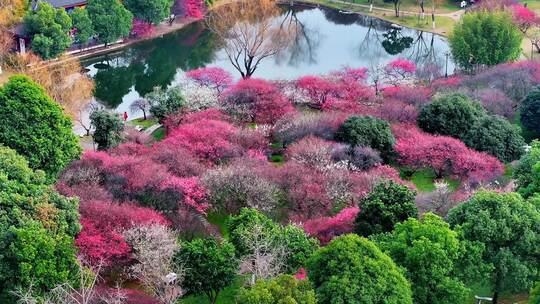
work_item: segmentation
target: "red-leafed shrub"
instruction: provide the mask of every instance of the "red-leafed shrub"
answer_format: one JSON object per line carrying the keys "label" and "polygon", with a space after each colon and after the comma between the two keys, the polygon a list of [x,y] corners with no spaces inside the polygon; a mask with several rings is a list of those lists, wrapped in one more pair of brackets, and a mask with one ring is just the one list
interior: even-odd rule
{"label": "red-leafed shrub", "polygon": [[513,20],[514,22],[523,33],[526,33],[528,30],[530,28],[538,23],[538,17],[535,12],[531,10],[525,6],[521,4],[515,4],[510,6],[510,10],[512,14]]}
{"label": "red-leafed shrub", "polygon": [[182,194],[183,199],[182,203],[186,206],[190,207],[202,214],[206,214],[206,212],[210,207],[206,200],[206,191],[205,187],[201,184],[198,177],[181,178],[177,177],[170,177],[161,184],[161,189],[166,190],[171,190]]}
{"label": "red-leafed shrub", "polygon": [[320,108],[324,105],[328,98],[331,97],[338,98],[337,87],[335,83],[327,79],[317,76],[305,76],[298,79],[296,83],[297,88],[301,91],[310,99],[310,103],[313,107]]}
{"label": "red-leafed shrub", "polygon": [[151,209],[135,206],[131,204],[116,204],[104,201],[81,202],[80,209],[82,229],[76,240],[76,244],[79,248],[79,253],[82,257],[93,265],[98,265],[101,263],[108,268],[114,266],[121,266],[130,260],[131,256],[131,249],[122,236],[122,230],[136,226],[157,224],[164,225],[170,225],[169,221],[164,218],[161,214]]}
{"label": "red-leafed shrub", "polygon": [[104,230],[97,228],[93,221],[83,218],[80,221],[82,229],[75,241],[76,246],[79,248],[79,255],[90,264],[96,266],[101,264],[105,268],[112,266],[122,266],[131,260],[131,249],[124,239],[121,233],[111,230]]}
{"label": "red-leafed shrub", "polygon": [[308,235],[315,237],[323,244],[327,244],[329,242],[335,237],[344,234],[353,232],[354,226],[354,222],[357,215],[361,210],[357,207],[350,207],[342,210],[336,215],[332,217],[325,217],[308,220],[302,225]]}
{"label": "red-leafed shrub", "polygon": [[185,149],[198,158],[204,161],[215,162],[224,161],[240,154],[240,148],[232,142],[235,136],[237,129],[232,125],[226,122],[214,120],[203,119],[190,123],[182,124],[170,131],[166,139],[159,143],[156,147],[158,150],[160,145],[171,145]]}
{"label": "red-leafed shrub", "polygon": [[414,106],[398,100],[386,99],[381,106],[377,109],[376,116],[391,123],[396,123],[415,124],[419,113],[418,109]]}
{"label": "red-leafed shrub", "polygon": [[479,91],[472,94],[473,98],[480,101],[484,107],[490,114],[499,115],[511,120],[515,117],[516,102],[515,102],[507,96],[501,91],[497,89],[483,89]]}
{"label": "red-leafed shrub", "polygon": [[202,173],[205,167],[187,150],[172,144],[161,143],[163,144],[156,145],[152,148],[150,156],[152,160],[166,166],[169,172],[174,175],[180,177],[187,177],[196,176]]}
{"label": "red-leafed shrub", "polygon": [[385,99],[397,100],[407,104],[412,105],[416,107],[420,107],[430,101],[432,92],[429,88],[420,86],[416,87],[406,86],[390,86],[382,89],[382,94]]}
{"label": "red-leafed shrub", "polygon": [[450,76],[452,77],[444,78],[439,78],[435,80],[431,83],[431,87],[433,90],[440,91],[454,89],[461,85],[463,79],[459,76]]}
{"label": "red-leafed shrub", "polygon": [[275,182],[285,191],[288,204],[289,214],[289,218],[299,221],[307,219],[326,215],[332,208],[332,201],[327,192],[326,187],[327,180],[323,172],[295,163],[287,163],[281,169]]}
{"label": "red-leafed shrub", "polygon": [[185,0],[184,4],[185,8],[185,17],[189,18],[198,19],[202,19],[204,16],[205,6],[203,1],[201,0]]}
{"label": "red-leafed shrub", "polygon": [[481,153],[468,148],[459,140],[451,137],[430,135],[406,126],[407,130],[401,130],[395,133],[398,139],[394,148],[399,156],[399,161],[403,164],[416,169],[425,168],[432,168],[438,176],[449,175],[479,182],[488,182],[501,175],[504,170],[504,166],[496,158],[485,153]]}
{"label": "red-leafed shrub", "polygon": [[416,65],[411,61],[404,59],[397,59],[393,60],[386,64],[384,68],[385,76],[387,78],[388,82],[392,84],[397,86],[399,84],[404,81],[410,80],[414,75],[416,71]]}
{"label": "red-leafed shrub", "polygon": [[222,102],[227,112],[238,120],[244,122],[269,123],[271,124],[284,115],[295,110],[291,103],[280,91],[275,85],[268,81],[260,79],[249,78],[243,79],[238,82],[232,87],[223,93],[222,98]]}
{"label": "red-leafed shrub", "polygon": [[192,79],[200,85],[208,87],[216,90],[219,95],[228,87],[232,84],[233,80],[232,75],[228,72],[221,68],[217,67],[204,67],[200,68],[186,72],[186,76],[191,79]]}

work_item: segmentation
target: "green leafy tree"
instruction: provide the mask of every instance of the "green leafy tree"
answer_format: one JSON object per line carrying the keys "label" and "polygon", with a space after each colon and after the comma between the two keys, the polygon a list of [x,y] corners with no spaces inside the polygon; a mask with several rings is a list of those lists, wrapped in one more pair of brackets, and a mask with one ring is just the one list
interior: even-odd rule
{"label": "green leafy tree", "polygon": [[540,270],[540,211],[530,203],[526,201],[517,193],[500,193],[484,191],[480,191],[465,203],[461,204],[450,211],[448,220],[452,227],[462,231],[464,239],[485,245],[485,250],[482,256],[484,263],[493,267],[489,277],[489,284],[493,293],[493,303],[497,304],[500,293],[504,291],[513,292],[525,291],[530,289]]}
{"label": "green leafy tree", "polygon": [[490,66],[514,60],[520,56],[521,50],[522,35],[519,30],[514,24],[510,15],[505,12],[495,12],[482,11],[464,14],[459,22],[455,27],[449,39],[452,55],[456,63],[463,68],[469,70],[478,65],[486,65]]}
{"label": "green leafy tree", "polygon": [[95,129],[93,135],[94,142],[98,143],[98,150],[106,150],[114,147],[118,145],[121,141],[123,137],[122,135],[124,128],[124,124],[120,118],[116,115],[105,110],[95,110],[90,115],[91,124]]}
{"label": "green leafy tree", "polygon": [[173,4],[173,0],[155,0],[151,1],[143,0],[124,0],[124,4],[128,10],[132,12],[135,18],[142,20],[148,23],[158,24],[162,22],[165,18],[169,17],[171,12],[171,8]]}
{"label": "green leafy tree", "polygon": [[259,239],[269,244],[274,244],[271,249],[282,245],[288,253],[284,261],[285,271],[289,273],[294,273],[300,268],[304,266],[307,260],[318,247],[318,243],[316,239],[307,236],[301,228],[292,225],[282,226],[273,221],[265,215],[255,209],[249,208],[242,208],[239,214],[230,218],[227,222],[227,226],[229,233],[229,238],[236,248],[237,257],[241,258],[247,255],[251,254],[250,244],[246,244],[246,240],[251,239],[249,236],[255,233]]}
{"label": "green leafy tree", "polygon": [[32,50],[44,59],[48,59],[56,57],[65,51],[71,45],[72,41],[68,33],[72,26],[72,20],[63,8],[56,9],[47,2],[39,1],[35,10],[31,10],[25,17],[25,23],[27,32],[32,36]]}
{"label": "green leafy tree", "polygon": [[307,266],[309,277],[314,286],[319,303],[375,304],[386,304],[390,303],[397,304],[412,304],[412,294],[410,285],[402,273],[390,258],[379,249],[373,242],[353,234],[336,237],[325,247],[320,248],[309,260]]}
{"label": "green leafy tree", "polygon": [[248,288],[245,287],[240,289],[237,299],[237,303],[248,304],[316,304],[316,298],[315,293],[308,279],[298,280],[290,275],[282,275],[273,279],[267,280],[260,280],[256,282],[256,284]]}
{"label": "green leafy tree", "polygon": [[360,201],[359,205],[361,210],[358,214],[355,220],[355,230],[357,234],[364,236],[393,231],[394,225],[411,217],[416,218],[419,213],[415,204],[415,191],[411,190],[407,187],[396,183],[392,181],[386,181],[377,184],[371,192]]}
{"label": "green leafy tree", "polygon": [[81,150],[78,139],[72,131],[72,122],[62,111],[61,107],[49,97],[41,87],[25,76],[13,76],[0,90],[0,142],[16,151],[28,159],[31,168],[44,170],[49,178],[53,178],[71,161],[79,157]]}
{"label": "green leafy tree", "polygon": [[466,96],[462,94],[456,93],[455,94],[445,95],[426,105],[422,108],[417,121],[420,128],[429,133],[444,135],[460,138],[463,137],[478,120],[486,114],[481,105],[472,101]]}
{"label": "green leafy tree", "polygon": [[235,249],[233,245],[224,240],[220,242],[214,238],[208,238],[204,239],[196,239],[190,242],[185,242],[181,244],[181,249],[175,254],[174,258],[175,264],[184,269],[184,278],[182,286],[190,294],[202,294],[206,295],[212,304],[216,303],[217,298],[221,290],[233,283],[238,269],[238,261],[235,257]]}
{"label": "green leafy tree", "polygon": [[0,303],[15,303],[12,292],[18,288],[27,288],[31,282],[35,292],[41,294],[61,283],[70,282],[77,270],[73,240],[80,230],[78,211],[78,200],[71,198],[67,198],[60,195],[47,183],[44,172],[30,170],[27,160],[11,149],[0,146],[0,213]]}
{"label": "green leafy tree", "polygon": [[129,35],[132,25],[133,16],[123,5],[119,0],[89,0],[86,9],[94,27],[94,29],[100,41],[102,41],[106,45]]}
{"label": "green leafy tree", "polygon": [[540,86],[529,92],[529,93],[525,99],[522,102],[520,106],[520,120],[522,125],[528,130],[532,132],[538,136],[540,136]]}
{"label": "green leafy tree", "polygon": [[174,87],[166,91],[158,87],[154,89],[154,91],[145,95],[145,97],[149,102],[151,106],[150,109],[150,113],[160,121],[169,115],[175,113],[186,106],[186,103],[182,93],[179,87]]}
{"label": "green leafy tree", "polygon": [[483,247],[479,245],[468,246],[465,241],[460,240],[458,233],[450,229],[449,225],[440,217],[431,213],[426,213],[421,220],[411,218],[402,223],[398,223],[395,228],[390,234],[382,235],[377,238],[380,249],[390,256],[397,265],[405,268],[407,277],[412,287],[414,303],[421,304],[466,303],[470,292],[459,276],[461,267],[465,265],[464,261],[468,261],[468,271],[464,271],[467,275],[467,283],[473,281],[478,278],[479,263]]}
{"label": "green leafy tree", "polygon": [[535,140],[531,143],[531,147],[529,151],[524,155],[521,158],[513,173],[513,177],[517,184],[519,193],[526,198],[530,197],[535,192],[532,192],[528,189],[534,189],[534,186],[530,188],[528,187],[535,182],[534,178],[535,174],[533,169],[536,164],[540,162],[540,141]]}
{"label": "green leafy tree", "polygon": [[531,198],[531,197],[540,195],[540,161],[538,162],[532,166],[532,169],[529,177],[531,181],[526,187],[521,187],[518,189],[519,193],[523,194],[526,198]]}
{"label": "green leafy tree", "polygon": [[522,137],[518,128],[513,125],[504,118],[497,116],[484,116],[477,121],[465,135],[463,140],[466,145],[476,150],[486,152],[496,157],[504,162],[510,162],[520,158],[524,151],[525,142]]}
{"label": "green leafy tree", "polygon": [[82,44],[87,44],[90,40],[95,34],[94,28],[91,20],[88,13],[88,10],[76,7],[71,15],[71,17],[73,22],[73,26],[76,30],[75,35],[75,42]]}
{"label": "green leafy tree", "polygon": [[345,142],[353,146],[367,146],[377,150],[385,157],[388,157],[392,151],[395,140],[389,125],[386,121],[375,118],[371,116],[352,116],[347,119],[339,128],[335,135],[335,138],[340,141]]}

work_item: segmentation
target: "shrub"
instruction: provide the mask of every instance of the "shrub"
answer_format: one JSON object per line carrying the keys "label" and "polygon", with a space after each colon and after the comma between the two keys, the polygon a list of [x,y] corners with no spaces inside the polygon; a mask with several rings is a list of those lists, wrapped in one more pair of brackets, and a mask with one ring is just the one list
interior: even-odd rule
{"label": "shrub", "polygon": [[484,115],[484,111],[480,105],[471,101],[469,98],[461,94],[452,94],[438,98],[433,102],[423,107],[418,117],[418,126],[423,130],[429,133],[444,135],[460,138],[475,124],[478,119]]}
{"label": "shrub", "polygon": [[200,68],[186,72],[186,76],[191,79],[195,80],[199,85],[205,86],[216,90],[219,95],[227,88],[232,84],[233,80],[232,76],[226,71],[221,68],[217,67],[204,67]]}
{"label": "shrub", "polygon": [[322,244],[326,244],[339,235],[345,234],[353,232],[355,219],[361,209],[354,207],[350,207],[342,210],[336,215],[332,217],[325,217],[312,219],[305,222],[303,226],[308,235],[316,237]]}
{"label": "shrub", "polygon": [[535,140],[531,143],[531,147],[529,152],[523,155],[513,173],[513,177],[516,181],[518,188],[518,192],[522,195],[527,198],[533,194],[528,191],[529,186],[535,182],[533,169],[536,164],[540,162],[540,142]]}
{"label": "shrub", "polygon": [[525,143],[520,134],[519,130],[505,119],[500,117],[492,116],[485,116],[477,121],[471,128],[464,137],[464,143],[468,146],[479,151],[485,152],[496,157],[503,162],[510,162],[517,159],[523,154]]}
{"label": "shrub", "polygon": [[428,168],[433,169],[438,177],[441,177],[448,174],[472,181],[477,182],[488,182],[503,174],[504,170],[502,163],[492,156],[472,150],[466,147],[464,143],[454,138],[442,136],[433,136],[414,129],[412,130],[406,130],[403,135],[398,135],[398,139],[395,146],[395,150],[399,156],[399,160],[401,164],[409,166],[415,169]]}
{"label": "shrub", "polygon": [[212,304],[216,303],[217,298],[220,292],[234,281],[238,267],[238,262],[235,258],[235,249],[233,245],[224,240],[220,241],[214,238],[207,238],[205,239],[196,239],[190,242],[182,242],[180,250],[174,255],[174,263],[184,270],[184,280],[182,285],[188,293],[205,295]]}
{"label": "shrub", "polygon": [[396,183],[392,181],[378,183],[371,192],[365,197],[361,201],[359,205],[361,209],[355,221],[355,233],[366,237],[375,234],[389,232],[393,230],[395,225],[411,217],[416,218],[418,213],[415,203],[415,197],[416,193],[405,186]]}
{"label": "shrub", "polygon": [[120,118],[116,115],[105,110],[97,110],[90,113],[90,118],[91,122],[95,129],[93,136],[94,141],[98,144],[98,150],[106,150],[118,146],[122,140],[122,133],[124,129],[124,124]]}
{"label": "shrub", "polygon": [[349,170],[358,170],[363,171],[368,170],[372,168],[381,164],[382,160],[378,152],[368,147],[357,146],[353,148],[347,145],[334,145],[332,148],[332,159],[336,162],[340,163],[344,163]]}
{"label": "shrub", "polygon": [[345,303],[358,304],[362,303],[371,304],[381,303],[380,296],[384,294],[384,301],[399,304],[411,304],[412,300],[410,285],[391,259],[386,255],[371,241],[353,234],[349,234],[332,240],[329,245],[318,250],[309,260],[307,266],[309,277],[314,286],[318,301],[322,303]]}
{"label": "shrub", "polygon": [[302,139],[288,147],[286,153],[288,159],[295,162],[315,168],[325,169],[331,164],[331,152],[333,143],[319,138],[310,136]]}
{"label": "shrub", "polygon": [[296,303],[309,304],[315,304],[316,300],[315,293],[309,281],[307,280],[299,280],[290,275],[282,275],[270,280],[259,280],[252,286],[248,288],[244,287],[240,289],[237,299],[238,303],[253,304],[262,304],[285,303],[298,304]]}
{"label": "shrub", "polygon": [[378,150],[384,157],[388,157],[393,149],[395,139],[391,131],[388,123],[379,119],[369,116],[357,117],[359,116],[352,116],[347,119],[339,128],[334,137],[339,141],[347,143],[354,147],[357,146],[366,146]]}
{"label": "shrub", "polygon": [[[476,260],[480,255],[483,248],[478,244],[466,251],[466,241],[460,240],[458,233],[450,229],[449,225],[441,218],[433,214],[429,213],[424,215],[422,219],[411,218],[402,223],[398,223],[393,231],[387,235],[381,235],[377,242],[382,251],[388,254],[398,266],[404,267],[413,292],[414,303],[424,304],[431,303],[466,303],[470,290],[463,284],[460,274],[468,273],[467,282],[473,282],[475,270],[469,268],[464,270],[463,265],[471,266],[479,266],[473,262],[481,262]],[[469,265],[464,261],[472,261]]]}
{"label": "shrub", "polygon": [[477,65],[486,65],[490,66],[515,60],[519,57],[521,50],[521,45],[522,35],[512,21],[511,16],[504,12],[495,12],[481,11],[463,15],[460,21],[454,28],[449,40],[453,57],[457,64],[463,68],[470,69]]}
{"label": "shrub", "polygon": [[[537,249],[540,248],[540,211],[529,202],[524,201],[518,193],[503,193],[480,191],[465,203],[459,205],[450,211],[448,221],[453,228],[461,231],[464,239],[483,245],[485,249],[481,256],[483,263],[489,265],[490,269],[487,283],[493,292],[494,303],[502,291],[516,292],[530,289],[533,285],[539,270]],[[514,269],[519,269],[519,271],[508,271],[509,264]]]}
{"label": "shrub", "polygon": [[42,87],[34,83],[27,76],[13,76],[0,90],[0,142],[16,151],[27,159],[31,168],[45,171],[50,179],[54,179],[61,170],[71,161],[79,157],[81,150],[78,140],[72,131],[72,124],[69,118],[63,114],[61,107],[49,97],[46,94]]}
{"label": "shrub", "polygon": [[286,146],[307,136],[316,136],[328,140],[332,140],[336,131],[346,118],[346,115],[338,113],[311,113],[309,114],[289,114],[277,121],[273,129],[273,135],[276,140]]}
{"label": "shrub", "polygon": [[186,106],[185,100],[182,93],[178,87],[174,87],[166,91],[158,87],[154,89],[154,91],[149,93],[145,95],[145,99],[150,103],[150,113],[155,117],[161,122],[169,115],[173,114],[180,110]]}
{"label": "shrub", "polygon": [[222,101],[227,112],[238,120],[245,122],[268,123],[273,123],[278,119],[287,113],[292,112],[293,108],[290,102],[286,97],[282,95],[278,88],[266,80],[249,78],[241,80],[236,84],[225,92],[222,97]]}
{"label": "shrub", "polygon": [[536,88],[532,91],[531,91],[523,101],[520,107],[520,120],[522,124],[526,129],[531,131],[535,133],[536,135],[540,135],[540,119],[538,119],[540,116],[540,88]]}

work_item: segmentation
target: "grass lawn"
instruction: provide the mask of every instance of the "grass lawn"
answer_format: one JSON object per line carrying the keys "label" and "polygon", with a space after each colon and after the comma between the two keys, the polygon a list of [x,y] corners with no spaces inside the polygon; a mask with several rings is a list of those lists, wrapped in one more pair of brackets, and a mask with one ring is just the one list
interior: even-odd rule
{"label": "grass lawn", "polygon": [[[413,28],[425,31],[434,32],[446,36],[452,31],[455,22],[452,18],[445,16],[436,16],[435,20],[436,24],[436,28],[432,30],[431,18],[428,14],[424,20],[420,20],[417,14],[411,15],[402,14],[400,17],[395,17],[393,12],[374,10],[371,14],[368,8],[361,7],[350,4],[337,3],[330,0],[305,0],[309,2],[321,4],[332,8],[356,12],[366,15],[369,15],[411,28]],[[358,0],[354,3],[363,4],[368,3],[368,0]],[[404,6],[401,9],[405,11]],[[388,7],[393,9],[393,6]]]}
{"label": "grass lawn", "polygon": [[[448,13],[456,11],[460,9],[459,5],[455,2],[451,0],[443,0],[442,3],[437,4],[436,9],[436,13]],[[417,0],[403,0],[399,9],[403,11],[420,12],[420,8],[418,4]],[[394,4],[391,2],[385,2],[382,0],[374,0],[373,2],[374,6],[379,7],[390,9],[394,9]],[[431,1],[425,1],[424,7],[426,14],[431,12]],[[369,5],[370,0],[355,0],[354,3]]]}
{"label": "grass lawn", "polygon": [[[436,176],[433,170],[429,169],[424,169],[413,172],[411,175],[407,176],[405,174],[405,170],[401,169],[401,173],[402,178],[406,179],[412,182],[416,187],[419,192],[430,192],[435,190],[436,188],[435,184]],[[460,181],[448,178],[445,178],[444,181],[448,184],[450,189],[454,191],[459,187]]]}
{"label": "grass lawn", "polygon": [[[238,276],[234,283],[230,286],[221,291],[216,302],[218,304],[229,304],[236,303],[236,296],[239,290],[245,282],[245,277],[241,276]],[[188,296],[183,298],[178,302],[181,304],[210,304],[209,300],[203,296]]]}
{"label": "grass lawn", "polygon": [[151,134],[153,138],[157,141],[159,141],[165,138],[165,129],[164,127],[160,127]]}
{"label": "grass lawn", "polygon": [[144,129],[146,129],[152,126],[153,125],[158,123],[158,120],[155,118],[149,118],[145,120],[142,118],[138,118],[133,120],[128,121],[128,124],[134,126],[139,126],[143,128]]}

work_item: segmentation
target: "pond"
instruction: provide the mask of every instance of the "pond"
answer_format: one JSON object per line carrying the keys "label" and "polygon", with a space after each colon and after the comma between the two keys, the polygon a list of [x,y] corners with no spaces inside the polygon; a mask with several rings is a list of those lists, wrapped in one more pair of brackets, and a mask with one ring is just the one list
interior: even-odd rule
{"label": "pond", "polygon": [[[396,58],[405,58],[416,62],[420,69],[430,73],[453,73],[454,66],[451,61],[447,62],[448,45],[445,38],[431,33],[398,27],[382,20],[361,15],[325,8],[302,5],[282,6],[284,16],[299,25],[300,33],[286,49],[275,56],[264,59],[255,72],[254,77],[270,79],[291,79],[310,74],[324,74],[338,69],[344,66],[357,67],[373,67]],[[205,66],[219,66],[232,73],[235,77],[240,78],[240,74],[229,61],[216,36],[205,27],[205,23],[201,21],[189,25],[178,31],[153,39],[134,44],[118,51],[104,55],[86,59],[83,64],[94,79],[96,84],[95,97],[97,101],[119,112],[129,111],[129,105],[135,100],[150,92],[155,86],[167,87],[177,83],[185,71]]]}

